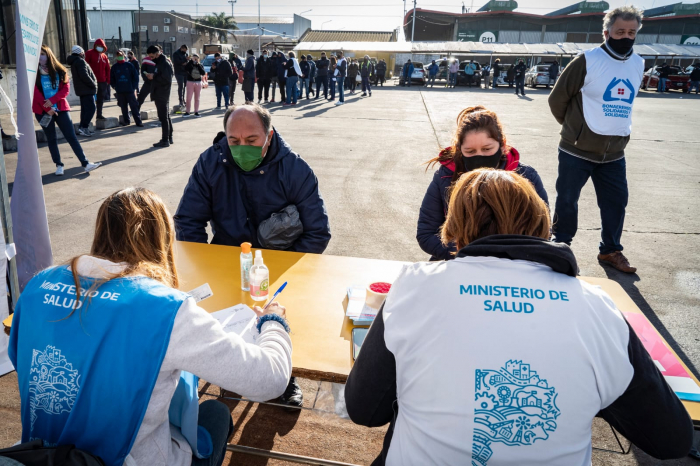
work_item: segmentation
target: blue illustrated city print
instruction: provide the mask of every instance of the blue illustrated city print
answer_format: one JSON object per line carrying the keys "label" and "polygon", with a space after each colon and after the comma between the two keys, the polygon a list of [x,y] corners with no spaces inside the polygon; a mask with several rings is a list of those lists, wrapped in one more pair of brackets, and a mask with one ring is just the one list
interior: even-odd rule
{"label": "blue illustrated city print", "polygon": [[501,370],[477,369],[475,375],[475,424],[472,449],[472,466],[485,466],[493,454],[491,443],[502,443],[508,446],[526,446],[534,444],[538,440],[545,441],[557,427],[556,419],[561,414],[555,403],[557,395],[554,387],[549,387],[547,381],[541,378],[526,364],[521,361],[509,360]]}
{"label": "blue illustrated city print", "polygon": [[602,99],[606,102],[612,102],[621,101],[631,105],[633,103],[635,96],[635,89],[628,79],[613,78],[609,85],[607,87]]}
{"label": "blue illustrated city print", "polygon": [[29,393],[31,432],[38,417],[38,412],[42,411],[49,415],[60,415],[64,413],[70,413],[76,400],[77,395],[80,388],[80,376],[77,370],[68,362],[59,349],[49,345],[44,351],[33,349],[32,361],[30,369]]}

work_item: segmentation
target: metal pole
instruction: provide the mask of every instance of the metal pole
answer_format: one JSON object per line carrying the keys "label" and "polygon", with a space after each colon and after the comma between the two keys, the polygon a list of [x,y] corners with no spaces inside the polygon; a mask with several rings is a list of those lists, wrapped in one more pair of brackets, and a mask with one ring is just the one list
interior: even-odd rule
{"label": "metal pole", "polygon": [[[2,145],[0,143],[0,209],[1,213],[0,218],[4,232],[5,239],[5,243],[9,245],[14,242],[11,212],[10,207],[10,200],[5,163],[5,158]],[[17,272],[16,257],[6,263],[9,269],[10,291],[14,308],[16,306],[19,296],[19,285]],[[3,255],[5,251],[0,251]]]}
{"label": "metal pole", "polygon": [[138,0],[138,10],[139,8],[138,15],[138,58],[140,62],[142,58],[141,47],[141,0]]}
{"label": "metal pole", "polygon": [[258,0],[258,27],[260,30],[259,39],[258,56],[262,55],[261,54],[261,43],[262,29],[260,26],[260,0]]}
{"label": "metal pole", "polygon": [[286,453],[265,450],[241,445],[227,444],[226,449],[228,451],[236,452],[269,458],[282,460],[291,462],[317,466],[358,466],[353,464],[322,459]]}
{"label": "metal pole", "polygon": [[416,13],[416,0],[414,0],[413,14],[412,25],[412,33],[411,42],[415,41],[414,40],[415,27]]}
{"label": "metal pole", "polygon": [[105,38],[104,25],[103,19],[102,4],[102,0],[100,0],[99,7],[100,5],[100,16],[101,22],[102,36],[103,40]]}

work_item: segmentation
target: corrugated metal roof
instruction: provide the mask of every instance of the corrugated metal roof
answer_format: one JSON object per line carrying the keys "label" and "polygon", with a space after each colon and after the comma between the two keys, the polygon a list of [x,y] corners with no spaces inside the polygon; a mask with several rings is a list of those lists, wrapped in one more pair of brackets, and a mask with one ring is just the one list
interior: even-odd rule
{"label": "corrugated metal roof", "polygon": [[381,31],[377,32],[369,31],[346,31],[340,30],[336,31],[316,30],[309,30],[299,39],[306,42],[388,42],[395,41],[396,37],[393,31]]}
{"label": "corrugated metal roof", "polygon": [[[514,44],[467,42],[346,42],[335,41],[320,42],[301,41],[294,50],[313,51],[333,51],[337,50],[352,51],[365,51],[395,53],[444,54],[474,54],[515,55],[519,56],[534,55],[538,56],[553,55],[574,55],[599,46],[599,44],[585,43],[531,44]],[[688,45],[648,44],[638,44],[634,46],[635,52],[643,56],[659,56],[695,58],[700,58],[700,46]]]}

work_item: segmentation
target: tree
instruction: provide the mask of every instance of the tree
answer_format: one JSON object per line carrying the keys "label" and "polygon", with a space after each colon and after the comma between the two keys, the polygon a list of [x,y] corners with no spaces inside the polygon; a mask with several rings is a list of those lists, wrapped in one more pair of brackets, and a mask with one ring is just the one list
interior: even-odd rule
{"label": "tree", "polygon": [[236,36],[232,31],[239,29],[234,18],[223,13],[214,13],[207,15],[198,22],[201,23],[197,25],[197,29],[202,31],[208,34],[211,42],[214,35],[218,36],[220,43],[227,43],[227,35],[230,33],[235,40]]}

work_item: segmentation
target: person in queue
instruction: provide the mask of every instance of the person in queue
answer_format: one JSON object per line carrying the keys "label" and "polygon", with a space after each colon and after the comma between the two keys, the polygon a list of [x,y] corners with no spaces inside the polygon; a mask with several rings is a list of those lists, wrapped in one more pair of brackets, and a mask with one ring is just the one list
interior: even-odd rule
{"label": "person in queue", "polygon": [[123,51],[119,50],[116,56],[116,63],[111,67],[110,78],[110,84],[116,93],[118,106],[120,107],[122,114],[122,121],[119,123],[123,126],[127,126],[131,124],[129,110],[130,109],[135,122],[136,126],[140,127],[144,126],[140,117],[140,106],[137,99],[138,85],[139,78],[135,67],[127,61]]}
{"label": "person in queue", "polygon": [[300,58],[299,65],[301,72],[298,82],[300,91],[299,98],[303,98],[304,92],[306,90],[306,97],[308,101],[310,98],[309,91],[310,93],[310,74],[311,68],[305,54],[301,54]]}
{"label": "person in queue", "polygon": [[[206,227],[209,222],[214,233],[211,243],[236,246],[248,241],[255,248],[260,248],[258,229],[262,222],[291,205],[296,207],[304,230],[288,250],[320,254],[325,250],[331,238],[329,220],[324,202],[319,191],[318,181],[312,169],[283,139],[273,126],[269,111],[254,102],[244,105],[235,105],[224,114],[224,134],[216,139],[214,145],[201,155],[195,165],[174,217],[178,240],[202,243],[209,241]],[[293,377],[286,391],[278,400],[282,404],[299,407],[303,404],[303,393]],[[228,199],[224,204],[219,199]]]}
{"label": "person in queue", "polygon": [[151,60],[154,64],[153,72],[145,75],[148,80],[151,81],[151,99],[155,104],[159,121],[161,125],[162,135],[161,140],[153,145],[153,147],[164,148],[168,147],[174,143],[173,138],[173,130],[169,106],[173,74],[173,66],[171,62],[158,46],[152,45],[148,47],[147,52]]}
{"label": "person in queue", "polygon": [[406,63],[404,65],[402,71],[402,73],[404,81],[404,86],[411,87],[412,77],[415,68],[413,64],[409,58]]}
{"label": "person in queue", "polygon": [[404,266],[368,332],[347,381],[344,393],[348,415],[357,424],[374,428],[389,423],[382,452],[372,465],[442,464],[451,465],[586,465],[591,463],[591,427],[594,417],[600,416],[641,450],[658,459],[683,458],[693,446],[693,425],[688,413],[610,297],[601,289],[576,278],[578,266],[570,247],[548,241],[551,226],[548,208],[528,180],[512,171],[481,169],[465,173],[455,184],[441,238],[445,245],[456,244],[456,260],[438,263],[421,262]]}
{"label": "person in queue", "polygon": [[316,79],[316,93],[315,97],[317,100],[320,96],[321,89],[323,86],[324,99],[328,99],[329,76],[329,72],[330,62],[326,56],[326,52],[321,52],[321,57],[316,63],[317,72]]}
{"label": "person in queue", "polygon": [[[193,98],[194,98],[194,117],[198,118],[202,116],[198,112],[200,104],[200,97],[202,86],[202,80],[206,75],[205,69],[200,62],[199,54],[193,53],[191,57],[185,65],[184,68],[186,72],[186,103],[185,101],[186,110],[182,117],[189,117]],[[232,99],[233,93],[231,93],[231,101]]]}
{"label": "person in queue", "polygon": [[245,102],[254,102],[254,88],[256,76],[255,63],[254,51],[250,48],[246,53],[246,58],[244,67],[238,69],[244,73],[244,80],[242,84],[242,89],[244,93]]}
{"label": "person in queue", "polygon": [[360,64],[360,73],[362,81],[362,92],[361,96],[367,96],[368,93],[370,98],[372,94],[371,84],[370,83],[375,74],[375,67],[368,55],[365,55],[363,60]]}
{"label": "person in queue", "polygon": [[276,75],[277,71],[269,57],[268,50],[264,49],[262,54],[258,59],[256,65],[256,70],[258,93],[258,104],[262,103],[263,93],[264,91],[264,101],[266,105],[269,100],[269,94],[272,74]]}
{"label": "person in queue", "polygon": [[316,77],[317,70],[316,65],[311,54],[306,55],[306,59],[309,65],[309,93],[316,95],[317,90],[314,90],[314,86]]}
{"label": "person in queue", "polygon": [[184,66],[191,60],[188,54],[188,47],[186,44],[182,44],[180,48],[173,53],[171,57],[171,61],[173,65],[174,73],[177,83],[178,103],[180,107],[185,107],[185,98],[187,83],[187,73]]}
{"label": "person in queue", "polygon": [[[11,329],[8,354],[17,372],[22,408],[22,441],[39,438],[52,445],[71,444],[101,458],[108,465],[190,466],[221,465],[226,451],[226,440],[234,430],[229,409],[220,401],[208,400],[198,406],[198,423],[211,437],[211,457],[194,458],[187,432],[169,423],[169,410],[181,371],[190,372],[226,389],[259,401],[274,398],[284,391],[291,374],[292,347],[284,307],[274,303],[264,310],[256,306],[258,343],[247,343],[238,334],[225,332],[221,324],[184,292],[178,291],[178,275],[174,260],[175,233],[171,216],[161,198],[145,188],[127,188],[109,195],[98,211],[91,253],[74,257],[69,263],[42,271],[28,283],[18,301]],[[51,408],[43,403],[45,398],[55,400]]]}
{"label": "person in queue", "polygon": [[329,62],[328,73],[329,92],[330,96],[326,99],[329,101],[335,101],[335,96],[337,83],[337,79],[335,73],[337,66],[337,59],[335,55],[331,55]]}
{"label": "person in queue", "polygon": [[422,202],[419,215],[417,231],[417,240],[422,250],[431,256],[431,260],[450,260],[455,252],[455,245],[444,245],[440,239],[440,230],[445,221],[451,187],[464,173],[481,168],[493,168],[515,172],[523,176],[531,182],[540,198],[547,204],[548,196],[539,175],[535,169],[520,162],[520,154],[516,149],[508,145],[504,130],[496,114],[481,105],[464,109],[459,115],[452,145],[442,150],[437,156],[428,162],[428,168],[439,164]]}
{"label": "person in queue", "polygon": [[96,120],[105,120],[103,113],[104,100],[109,100],[110,76],[110,66],[109,59],[106,53],[107,49],[105,42],[102,38],[98,38],[95,42],[93,48],[85,53],[85,59],[87,63],[91,68],[96,77],[98,85],[96,96],[96,109],[97,115]]}
{"label": "person in queue", "polygon": [[[612,9],[603,19],[604,43],[577,56],[562,72],[548,99],[551,112],[558,123],[562,125],[561,136],[558,148],[558,175],[556,183],[557,196],[555,205],[553,231],[554,241],[571,244],[578,228],[578,204],[581,190],[591,177],[593,182],[601,219],[601,240],[599,247],[598,261],[625,273],[635,273],[637,269],[631,265],[623,253],[621,239],[629,195],[626,171],[625,150],[631,136],[633,103],[641,85],[644,71],[644,59],[633,50],[637,32],[642,26],[643,12],[631,5]],[[614,111],[605,110],[612,105]]]}
{"label": "person in queue", "polygon": [[73,80],[75,94],[80,98],[80,122],[78,130],[79,135],[87,137],[91,137],[94,133],[90,131],[89,127],[96,110],[95,100],[98,86],[95,74],[85,60],[85,56],[84,49],[78,45],[74,45],[71,50],[71,54],[67,59],[66,63],[71,67],[71,73]]}
{"label": "person in queue", "polygon": [[515,78],[515,83],[516,87],[515,94],[518,95],[519,93],[523,96],[525,96],[524,81],[525,83],[525,76],[527,72],[527,66],[525,65],[524,60],[520,59],[517,64],[514,68]]}
{"label": "person in queue", "polygon": [[215,91],[217,103],[216,109],[218,110],[222,108],[222,97],[223,95],[224,109],[228,109],[230,104],[229,95],[229,79],[233,73],[231,64],[221,56],[218,52],[214,54],[214,61],[211,66],[211,71],[213,72],[214,76]]}
{"label": "person in queue", "polygon": [[336,79],[336,85],[338,92],[338,101],[333,105],[339,106],[345,104],[345,95],[344,84],[347,74],[347,70],[348,62],[344,55],[344,51],[337,51],[337,62],[336,67],[334,72],[334,76]]}
{"label": "person in queue", "polygon": [[382,58],[377,64],[376,68],[377,74],[377,79],[378,85],[383,87],[384,82],[386,81],[386,77],[387,65],[384,59]]}
{"label": "person in queue", "polygon": [[286,81],[287,83],[286,74],[286,70],[285,66],[287,61],[287,59],[283,52],[279,51],[277,55],[277,73],[279,86],[280,96],[280,103],[284,104],[286,101]]}
{"label": "person in queue", "polygon": [[144,82],[139,91],[138,96],[138,102],[141,107],[151,92],[152,88],[152,81],[147,78],[148,74],[154,73],[156,67],[155,64],[148,54],[142,60],[140,71],[141,77],[143,78]]}
{"label": "person in queue", "polygon": [[33,95],[32,110],[46,137],[52,160],[56,166],[55,176],[64,176],[64,165],[61,159],[57,140],[56,125],[60,129],[86,173],[96,169],[101,166],[101,162],[93,163],[89,162],[86,157],[76,135],[70,115],[71,108],[68,103],[67,98],[70,92],[70,82],[66,68],[58,61],[48,46],[42,45],[39,59],[39,63]]}
{"label": "person in queue", "polygon": [[128,62],[134,66],[138,74],[140,75],[140,64],[138,60],[136,59],[133,51],[129,50],[127,53],[127,58]]}
{"label": "person in queue", "polygon": [[299,78],[303,75],[298,61],[294,52],[290,51],[288,55],[288,58],[285,64],[286,76],[286,102],[282,104],[285,106],[297,105],[297,100],[300,93],[298,87]]}

